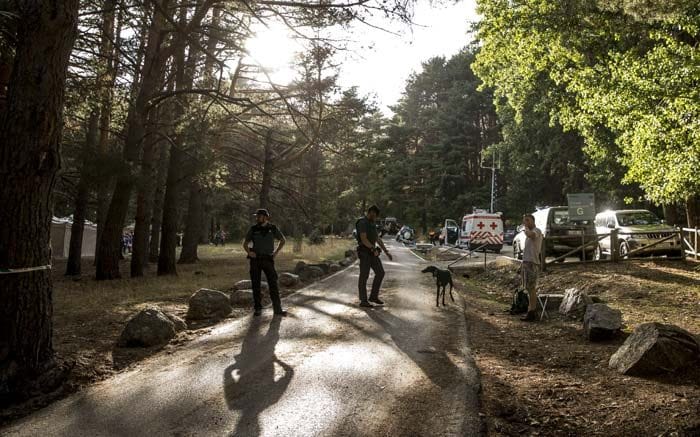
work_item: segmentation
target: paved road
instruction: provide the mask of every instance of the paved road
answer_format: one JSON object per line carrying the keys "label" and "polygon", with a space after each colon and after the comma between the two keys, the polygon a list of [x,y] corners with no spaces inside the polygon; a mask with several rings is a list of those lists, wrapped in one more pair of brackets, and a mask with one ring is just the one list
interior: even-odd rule
{"label": "paved road", "polygon": [[420,274],[422,263],[407,250],[393,243],[396,262],[384,262],[387,273],[383,295],[385,308],[359,309],[356,295],[357,265],[303,290],[285,300],[292,316],[282,319],[267,314],[257,318],[249,317],[224,324],[173,354],[153,357],[135,369],[118,375],[48,407],[1,431],[0,435],[19,436],[193,436],[197,435],[272,436],[423,436],[478,435],[478,373],[468,353],[462,298],[455,292],[457,302],[436,310],[432,277]]}

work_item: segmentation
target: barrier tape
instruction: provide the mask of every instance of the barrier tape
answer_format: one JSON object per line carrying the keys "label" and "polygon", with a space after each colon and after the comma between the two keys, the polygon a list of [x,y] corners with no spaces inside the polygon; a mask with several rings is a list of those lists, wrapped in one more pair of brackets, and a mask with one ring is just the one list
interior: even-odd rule
{"label": "barrier tape", "polygon": [[53,265],[45,265],[43,266],[32,267],[24,268],[16,268],[12,269],[6,268],[0,268],[0,275],[15,274],[30,272],[36,271],[51,270]]}

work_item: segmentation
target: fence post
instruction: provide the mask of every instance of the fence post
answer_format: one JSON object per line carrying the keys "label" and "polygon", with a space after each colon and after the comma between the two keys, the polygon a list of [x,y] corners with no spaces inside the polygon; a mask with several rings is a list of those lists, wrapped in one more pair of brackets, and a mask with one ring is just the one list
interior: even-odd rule
{"label": "fence post", "polygon": [[699,257],[698,252],[698,229],[697,225],[694,229],[694,246],[693,248],[695,262],[696,260],[697,262]]}
{"label": "fence post", "polygon": [[618,237],[619,229],[611,229],[610,234],[610,246],[611,258],[612,262],[619,262],[619,248]]}
{"label": "fence post", "polygon": [[678,232],[681,249],[681,260],[685,262],[686,260],[686,255],[684,239],[684,233],[683,228],[680,228]]}

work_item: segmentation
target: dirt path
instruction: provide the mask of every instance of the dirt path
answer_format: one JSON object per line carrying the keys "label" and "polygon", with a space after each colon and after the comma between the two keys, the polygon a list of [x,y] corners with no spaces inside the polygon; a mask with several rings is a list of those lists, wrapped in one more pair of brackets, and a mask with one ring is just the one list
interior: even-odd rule
{"label": "dirt path", "polygon": [[364,310],[357,307],[356,286],[358,270],[356,265],[286,299],[292,316],[282,319],[267,314],[258,318],[247,317],[216,327],[211,334],[198,339],[172,354],[153,357],[134,370],[124,372],[34,414],[5,429],[0,434],[13,436],[32,435],[181,435],[279,435],[290,436],[335,435],[369,436],[386,435],[474,435],[480,432],[478,405],[479,376],[467,350],[463,299],[456,293],[457,302],[445,308],[435,309],[432,278],[419,272],[419,261],[406,249],[396,247],[396,262],[386,262],[387,280],[383,297],[387,307]]}

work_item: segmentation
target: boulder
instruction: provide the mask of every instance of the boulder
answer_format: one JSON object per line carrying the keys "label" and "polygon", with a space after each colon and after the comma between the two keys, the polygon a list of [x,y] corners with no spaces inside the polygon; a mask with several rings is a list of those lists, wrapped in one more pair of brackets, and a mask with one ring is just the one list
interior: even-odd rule
{"label": "boulder", "polygon": [[602,303],[592,303],[587,306],[584,318],[584,331],[587,338],[592,341],[604,340],[610,338],[620,331],[622,324],[622,315],[621,311],[613,309]]}
{"label": "boulder", "polygon": [[[252,284],[251,280],[241,280],[234,284],[233,289],[238,290],[248,289],[252,289]],[[261,281],[261,290],[265,291],[269,290],[269,285],[266,281]]]}
{"label": "boulder", "polygon": [[139,312],[128,321],[122,332],[118,342],[119,346],[134,347],[148,347],[167,344],[176,334],[174,323],[168,317],[164,312],[157,307],[149,307]]}
{"label": "boulder", "polygon": [[185,321],[181,318],[172,314],[166,313],[165,314],[167,318],[173,323],[175,331],[178,332],[184,331],[188,329],[188,327]]}
{"label": "boulder", "polygon": [[187,314],[187,318],[193,320],[218,319],[224,318],[230,314],[232,310],[229,296],[220,291],[208,289],[200,289],[191,296],[188,302],[189,306]]}
{"label": "boulder", "polygon": [[[254,306],[253,289],[248,289],[246,290],[235,290],[230,293],[229,300],[231,305],[235,307],[242,308],[251,308]],[[271,304],[271,300],[268,293],[262,293],[262,305],[265,306]]]}
{"label": "boulder", "polygon": [[676,326],[658,323],[646,323],[638,326],[625,342],[612,356],[609,362],[609,367],[625,375],[642,376],[671,372],[693,365],[700,361],[700,343],[697,338],[688,332]]}
{"label": "boulder", "polygon": [[353,259],[357,258],[357,251],[355,250],[346,250],[344,254],[344,257]]}
{"label": "boulder", "polygon": [[586,306],[592,303],[592,301],[588,295],[584,291],[577,288],[570,288],[565,290],[564,295],[559,310],[560,313],[568,317],[572,317],[581,320],[585,314]]}
{"label": "boulder", "polygon": [[340,264],[334,263],[330,265],[329,269],[330,273],[334,273],[339,271],[343,268],[342,267]]}
{"label": "boulder", "polygon": [[347,267],[351,265],[355,262],[355,260],[351,258],[345,258],[345,259],[340,261],[339,264],[342,267]]}
{"label": "boulder", "polygon": [[320,268],[323,272],[324,274],[328,274],[330,271],[330,267],[331,263],[329,262],[324,261],[319,263],[315,264],[308,265],[307,268],[310,267],[316,267]]}
{"label": "boulder", "polygon": [[299,261],[296,265],[294,271],[293,269],[293,273],[299,275],[307,266],[307,264],[303,261]]}
{"label": "boulder", "polygon": [[298,274],[302,282],[310,282],[315,280],[323,276],[324,274],[323,270],[319,267],[313,266],[308,266]]}
{"label": "boulder", "polygon": [[285,287],[293,287],[297,285],[300,281],[299,275],[291,273],[286,272],[279,274],[279,279],[278,279],[280,284]]}

